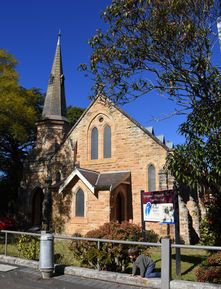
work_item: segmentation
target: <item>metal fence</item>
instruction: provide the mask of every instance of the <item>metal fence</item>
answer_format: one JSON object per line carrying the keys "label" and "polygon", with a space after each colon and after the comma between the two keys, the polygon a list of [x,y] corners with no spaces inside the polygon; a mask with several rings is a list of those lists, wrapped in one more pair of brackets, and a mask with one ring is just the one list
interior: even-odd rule
{"label": "metal fence", "polygon": [[[129,241],[117,240],[101,239],[95,238],[73,237],[54,234],[54,239],[62,240],[79,241],[89,241],[97,243],[97,248],[100,249],[102,243],[108,243],[123,244],[139,246],[156,247],[161,247],[161,289],[170,289],[171,273],[171,252],[174,247],[176,251],[176,275],[180,275],[181,270],[180,263],[181,265],[180,256],[180,249],[187,249],[215,251],[221,251],[221,246],[204,246],[192,245],[176,244],[172,244],[170,238],[163,238],[160,243],[141,242]],[[16,231],[2,230],[1,233],[4,233],[4,254],[7,255],[8,239],[8,234],[17,235],[38,236],[40,240],[41,233],[36,233],[24,232]]]}

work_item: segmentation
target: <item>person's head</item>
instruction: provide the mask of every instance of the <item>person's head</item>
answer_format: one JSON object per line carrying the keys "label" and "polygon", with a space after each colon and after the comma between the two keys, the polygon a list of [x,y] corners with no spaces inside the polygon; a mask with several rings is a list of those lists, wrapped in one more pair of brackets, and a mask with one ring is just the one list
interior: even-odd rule
{"label": "person's head", "polygon": [[139,254],[139,249],[137,248],[130,248],[128,251],[128,255],[131,260],[133,260],[137,258]]}

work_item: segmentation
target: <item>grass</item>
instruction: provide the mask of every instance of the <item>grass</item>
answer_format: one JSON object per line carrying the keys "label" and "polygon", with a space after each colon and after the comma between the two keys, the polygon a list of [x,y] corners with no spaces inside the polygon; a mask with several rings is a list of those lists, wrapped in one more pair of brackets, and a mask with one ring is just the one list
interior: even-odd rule
{"label": "grass", "polygon": [[[17,248],[16,243],[18,239],[18,238],[11,235],[9,235],[8,238],[7,251],[7,255],[9,256],[20,257],[20,254]],[[4,242],[4,238],[1,234],[0,239],[0,254],[5,254],[5,247]]]}
{"label": "grass", "polygon": [[[200,263],[207,258],[208,254],[206,250],[181,249],[181,275],[179,276],[176,275],[176,258],[175,249],[173,249],[172,254],[172,279],[181,280],[192,281],[196,281],[195,274],[195,270]],[[160,269],[161,267],[161,256],[160,249],[155,248],[151,248],[151,256],[154,261],[156,261],[156,269]]]}
{"label": "grass", "polygon": [[[195,274],[194,272],[198,265],[204,260],[205,260],[208,254],[207,251],[201,250],[195,250],[181,249],[181,276],[177,276],[176,273],[175,249],[173,249],[172,254],[172,279],[176,279],[192,281],[196,281]],[[65,265],[80,266],[80,263],[74,257],[72,252],[69,247],[71,241],[67,240],[56,240],[55,243],[54,249],[55,263]],[[22,257],[17,248],[16,243],[18,239],[14,238],[9,238],[9,242],[7,248],[7,255],[18,257]],[[160,248],[154,248],[150,249],[152,259],[156,262],[156,269],[160,271],[161,265],[161,257]],[[4,254],[5,247],[4,246],[4,240],[0,238],[0,254]]]}
{"label": "grass", "polygon": [[80,266],[80,262],[76,260],[73,256],[73,252],[69,249],[69,244],[70,246],[71,241],[64,241],[56,240],[55,243],[54,251],[55,257],[55,263],[58,263],[62,265],[79,266]]}

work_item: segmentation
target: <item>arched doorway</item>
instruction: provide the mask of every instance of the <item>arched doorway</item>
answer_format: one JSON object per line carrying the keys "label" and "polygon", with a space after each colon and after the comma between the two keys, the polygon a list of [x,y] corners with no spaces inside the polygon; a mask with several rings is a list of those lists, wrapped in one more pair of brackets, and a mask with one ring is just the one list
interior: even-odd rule
{"label": "arched doorway", "polygon": [[44,196],[43,192],[41,188],[36,188],[33,194],[32,203],[32,225],[35,226],[39,226],[40,228],[42,221],[42,205],[44,197]]}
{"label": "arched doorway", "polygon": [[116,222],[117,220],[120,224],[121,223],[126,220],[125,215],[125,199],[124,195],[120,192],[117,194],[116,201]]}

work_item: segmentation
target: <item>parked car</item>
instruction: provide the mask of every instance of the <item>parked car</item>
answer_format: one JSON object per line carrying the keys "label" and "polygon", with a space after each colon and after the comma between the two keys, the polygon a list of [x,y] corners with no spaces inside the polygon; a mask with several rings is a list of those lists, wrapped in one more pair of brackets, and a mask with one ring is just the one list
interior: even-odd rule
{"label": "parked car", "polygon": [[15,230],[17,227],[18,226],[17,223],[13,217],[5,216],[7,217],[0,217],[0,230]]}

